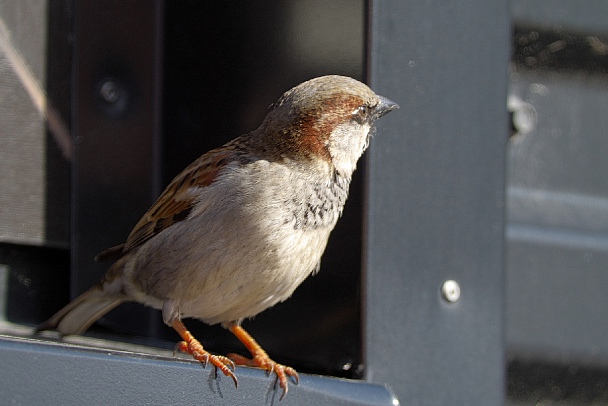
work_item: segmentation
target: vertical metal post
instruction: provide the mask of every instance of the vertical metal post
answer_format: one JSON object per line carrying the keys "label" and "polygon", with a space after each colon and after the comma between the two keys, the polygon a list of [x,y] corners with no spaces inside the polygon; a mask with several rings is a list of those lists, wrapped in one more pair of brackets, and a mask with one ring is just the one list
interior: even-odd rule
{"label": "vertical metal post", "polygon": [[[403,404],[429,405],[450,404],[472,404],[496,405],[504,403],[504,285],[503,281],[505,157],[508,128],[506,97],[510,36],[507,2],[478,0],[466,3],[451,1],[412,2],[388,1],[371,2],[368,72],[371,86],[379,93],[399,102],[401,109],[381,120],[368,157],[368,185],[365,233],[365,350],[367,380],[390,383]],[[449,279],[458,284],[447,285],[442,296],[442,288]]]}

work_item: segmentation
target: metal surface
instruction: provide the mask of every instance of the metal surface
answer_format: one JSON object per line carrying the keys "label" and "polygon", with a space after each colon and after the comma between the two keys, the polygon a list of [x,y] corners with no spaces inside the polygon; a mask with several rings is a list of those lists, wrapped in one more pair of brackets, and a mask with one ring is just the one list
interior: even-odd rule
{"label": "metal surface", "polygon": [[[509,155],[508,225],[507,319],[508,323],[507,340],[510,353],[519,357],[608,366],[608,325],[604,322],[608,316],[608,299],[605,288],[608,284],[608,170],[606,134],[608,130],[608,91],[606,74],[583,74],[558,69],[544,70],[518,69],[512,80],[510,91],[534,107],[537,113],[537,125],[531,132],[511,139]],[[602,67],[608,72],[608,62]]]}
{"label": "metal surface", "polygon": [[601,0],[588,1],[583,5],[567,1],[537,1],[513,0],[511,4],[513,20],[512,62],[509,94],[534,110],[534,124],[527,133],[514,136],[510,141],[508,158],[507,221],[507,301],[508,401],[509,405],[567,404],[588,405],[606,404],[608,397],[607,377],[608,371],[608,298],[605,287],[608,283],[608,151],[607,134],[608,78],[608,4]]}
{"label": "metal surface", "polygon": [[[369,72],[372,88],[401,104],[401,109],[381,122],[369,153],[365,261],[365,347],[367,380],[390,384],[403,404],[432,405],[456,404],[479,405],[499,405],[504,403],[504,290],[503,278],[505,155],[510,126],[506,107],[510,33],[507,4],[501,1],[445,2],[416,2],[384,1],[372,3]],[[441,299],[440,288],[445,279],[456,279],[466,292],[457,303],[446,303]]]}
{"label": "metal surface", "polygon": [[[214,372],[210,367],[204,369],[196,362],[161,357],[126,351],[96,349],[80,345],[68,345],[36,340],[0,336],[0,380],[2,384],[2,404],[44,405],[131,405],[136,404],[159,405],[188,405],[203,404],[226,405],[248,405],[253,404],[278,405],[281,392],[274,389],[273,380],[261,370],[242,367],[237,369],[239,388],[235,389],[232,380],[220,374],[214,379]],[[291,384],[288,394],[279,405],[399,405],[398,401],[387,387],[363,382],[306,375],[301,375],[299,385]]]}
{"label": "metal surface", "polygon": [[[71,292],[73,297],[97,283],[109,264],[93,262],[94,256],[106,248],[122,243],[143,212],[158,197],[160,186],[160,143],[161,121],[160,95],[162,14],[162,1],[108,1],[101,8],[96,1],[76,1],[74,12],[74,92],[73,96],[74,130],[76,145],[72,184],[72,277]],[[105,319],[105,323],[121,325],[123,329],[142,334],[150,333],[160,321],[155,313],[140,306],[125,306],[129,314],[115,313]],[[110,96],[111,86],[115,93]]]}
{"label": "metal surface", "polygon": [[602,0],[591,0],[587,1],[583,4],[567,0],[537,0],[533,1],[525,0],[510,0],[510,10],[513,21],[520,23],[532,23],[540,27],[560,27],[577,32],[586,32],[604,35],[608,34],[608,26],[606,23],[606,15],[608,12],[608,4]]}

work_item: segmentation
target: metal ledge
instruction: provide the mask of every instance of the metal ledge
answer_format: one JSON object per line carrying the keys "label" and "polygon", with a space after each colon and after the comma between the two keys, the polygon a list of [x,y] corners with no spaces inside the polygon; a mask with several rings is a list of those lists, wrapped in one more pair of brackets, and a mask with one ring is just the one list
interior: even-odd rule
{"label": "metal ledge", "polygon": [[274,389],[274,380],[258,369],[242,367],[237,368],[238,389],[234,387],[232,380],[220,374],[215,380],[213,368],[203,370],[198,362],[183,359],[122,350],[108,350],[80,344],[57,342],[40,339],[0,335],[0,379],[3,395],[2,403],[11,404],[43,405],[54,404],[68,405],[147,404],[151,405],[192,404],[236,405],[257,404],[303,405],[398,405],[399,401],[387,386],[358,381],[300,374],[300,385],[290,384],[288,395],[279,403],[280,392]]}

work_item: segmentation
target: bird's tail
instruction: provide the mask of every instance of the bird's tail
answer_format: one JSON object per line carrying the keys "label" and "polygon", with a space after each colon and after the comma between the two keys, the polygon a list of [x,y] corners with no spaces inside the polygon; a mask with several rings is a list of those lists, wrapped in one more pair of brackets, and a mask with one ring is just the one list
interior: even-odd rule
{"label": "bird's tail", "polygon": [[51,330],[58,330],[62,335],[73,334],[82,334],[97,320],[108,312],[116,307],[126,300],[126,297],[114,294],[110,295],[104,291],[101,284],[93,287],[79,296],[38,327],[36,331]]}

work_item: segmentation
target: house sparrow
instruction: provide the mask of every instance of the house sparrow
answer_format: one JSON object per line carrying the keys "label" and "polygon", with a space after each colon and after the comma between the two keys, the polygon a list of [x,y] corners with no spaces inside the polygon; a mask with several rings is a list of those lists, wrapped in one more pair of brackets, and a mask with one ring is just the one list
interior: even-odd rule
{"label": "house sparrow", "polygon": [[[256,366],[275,374],[284,396],[288,390],[288,376],[298,383],[298,375],[294,369],[274,362],[241,326],[241,322],[288,298],[307,276],[317,271],[330,234],[342,212],[355,165],[367,147],[375,120],[398,107],[394,102],[377,95],[365,85],[349,77],[323,76],[305,82],[286,92],[271,108],[261,125],[255,130],[201,156],[173,179],[158,199],[135,226],[125,243],[102,252],[96,259],[115,259],[101,282],[79,296],[40,326],[38,330],[55,329],[64,334],[81,334],[103,315],[125,301],[135,301],[162,310],[163,322],[177,331],[183,340],[177,347],[205,365],[209,362],[238,383],[233,371],[236,365]],[[197,318],[209,324],[219,323],[233,333],[251,353],[252,359],[233,354],[226,356],[212,355],[195,339],[181,321],[186,317]]]}

